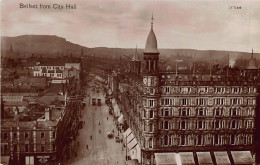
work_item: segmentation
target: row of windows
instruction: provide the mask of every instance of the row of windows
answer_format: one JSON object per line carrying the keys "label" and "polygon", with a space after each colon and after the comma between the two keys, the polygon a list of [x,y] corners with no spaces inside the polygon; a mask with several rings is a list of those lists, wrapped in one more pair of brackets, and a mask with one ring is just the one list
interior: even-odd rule
{"label": "row of windows", "polygon": [[[194,98],[195,103],[192,103],[192,99],[190,98],[180,98],[179,101],[179,105],[183,106],[194,105],[202,106],[209,105],[209,102],[207,98]],[[168,106],[175,105],[177,104],[173,98],[162,98],[160,101],[160,105],[164,106]],[[243,102],[242,98],[230,98],[229,101],[229,105],[242,105],[243,103]],[[217,105],[226,105],[226,99],[224,98],[213,98],[213,102],[210,104]],[[245,102],[246,105],[255,105],[256,103],[256,99],[246,99]]]}
{"label": "row of windows", "polygon": [[[221,129],[238,129],[242,128],[249,129],[254,128],[254,122],[251,120],[241,121],[243,120],[227,120],[229,121],[223,120],[206,121],[202,120],[193,121],[187,120],[182,120],[178,122],[174,122],[169,120],[162,120],[160,124],[160,129],[165,130],[171,130],[175,129],[182,130],[194,130],[192,129],[198,130],[202,130]],[[149,130],[151,129],[146,129],[146,131]]]}
{"label": "row of windows", "polygon": [[[8,153],[9,151],[9,149],[8,144],[4,144],[3,143],[2,148],[3,153]],[[29,152],[31,151],[32,153],[32,149],[30,149],[29,144],[25,144],[24,146],[24,150],[25,152]],[[50,151],[46,151],[46,146],[45,144],[41,144],[40,148],[40,152],[48,152]],[[18,148],[17,144],[13,144],[13,148],[12,152],[17,152]],[[54,144],[52,144],[52,150],[55,151],[56,151],[56,145]]]}
{"label": "row of windows", "polygon": [[53,69],[59,69],[63,70],[65,68],[62,66],[39,66],[40,68]]}
{"label": "row of windows", "polygon": [[[8,133],[4,132],[6,133],[1,133],[1,139],[8,139]],[[12,138],[15,139],[19,137],[19,133],[13,132],[12,134]],[[24,138],[27,139],[29,138],[30,134],[29,132],[24,132]],[[41,132],[40,135],[41,139],[44,139],[45,137],[45,132]],[[52,132],[51,138],[55,139],[56,137],[56,132]]]}
{"label": "row of windows", "polygon": [[232,134],[227,136],[221,135],[217,134],[219,135],[214,135],[210,136],[206,135],[197,135],[195,136],[197,137],[193,138],[189,135],[183,135],[175,136],[165,135],[165,136],[160,138],[160,146],[170,146],[177,145],[184,146],[195,145],[199,146],[210,145],[227,145],[225,144],[234,145],[245,145],[252,144],[252,135],[236,135]]}
{"label": "row of windows", "polygon": [[[167,109],[169,108],[161,108],[160,112],[160,116],[162,117],[175,116],[185,116],[183,117],[190,116],[224,116],[224,112],[226,115],[227,116],[249,116],[254,115],[254,110],[249,108],[243,111],[242,110],[241,108],[230,108],[226,110],[223,109],[225,108],[214,108],[213,111],[210,112],[210,110],[206,108],[195,108],[195,114],[193,114],[191,109],[189,108],[178,108],[180,109],[174,108]],[[155,116],[151,115],[153,116],[149,118],[153,118]],[[145,114],[144,117],[146,118]]]}
{"label": "row of windows", "polygon": [[[164,86],[166,87],[162,87],[162,93],[165,94],[169,94],[177,92],[177,93],[187,94],[192,92],[192,88],[195,88],[193,87],[183,87],[175,88],[171,86]],[[220,94],[222,94],[226,92],[228,87],[200,87],[196,88],[196,93],[205,94],[209,92],[209,89],[213,89],[213,93]],[[252,87],[253,88],[249,87],[245,88],[241,87],[231,87],[230,89],[230,93],[237,94],[244,92],[249,93],[253,92],[256,93],[257,89]],[[177,91],[176,90],[177,88]]]}
{"label": "row of windows", "polygon": [[[34,76],[48,76],[48,74],[46,73],[35,73]],[[54,77],[56,75],[54,73],[50,73],[50,77]],[[57,73],[57,77],[62,77],[62,73]]]}

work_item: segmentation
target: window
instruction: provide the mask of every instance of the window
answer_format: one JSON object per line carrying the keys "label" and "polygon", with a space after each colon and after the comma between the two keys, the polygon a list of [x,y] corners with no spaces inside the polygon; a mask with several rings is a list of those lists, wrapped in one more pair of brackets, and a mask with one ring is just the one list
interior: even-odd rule
{"label": "window", "polygon": [[154,113],[151,109],[150,114],[150,118],[154,118]]}
{"label": "window", "polygon": [[166,134],[164,137],[164,145],[167,146],[168,144],[168,136]]}
{"label": "window", "polygon": [[148,131],[153,132],[154,131],[154,127],[153,123],[149,123],[149,126],[150,130]]}
{"label": "window", "polygon": [[206,109],[201,108],[199,109],[197,109],[197,116],[205,116],[206,115],[205,110]]}
{"label": "window", "polygon": [[230,137],[230,143],[231,145],[235,145],[235,135],[233,133]]}
{"label": "window", "polygon": [[165,109],[164,113],[165,112],[164,116],[171,116],[169,114],[169,110],[168,109]]}
{"label": "window", "polygon": [[221,121],[217,120],[215,122],[215,129],[220,129],[221,127]]}
{"label": "window", "polygon": [[198,89],[198,93],[207,93],[208,91],[208,87],[199,87]]}
{"label": "window", "polygon": [[215,108],[214,111],[215,109],[215,116],[222,116],[223,109],[219,108]]}
{"label": "window", "polygon": [[149,144],[149,148],[153,148],[153,139],[151,138],[150,137],[148,142]]}
{"label": "window", "polygon": [[165,126],[164,127],[167,131],[169,128],[169,123],[170,122],[166,121],[164,123]]}
{"label": "window", "polygon": [[43,132],[41,132],[41,138],[42,140],[45,136],[45,133]]}
{"label": "window", "polygon": [[52,150],[55,151],[56,151],[56,145],[54,144],[52,144]]}
{"label": "window", "polygon": [[148,100],[149,102],[149,107],[154,107],[155,100]]}
{"label": "window", "polygon": [[238,127],[238,122],[240,121],[235,120],[231,120],[230,123],[230,128],[233,129],[237,129]]}
{"label": "window", "polygon": [[196,99],[197,105],[198,105],[202,106],[207,104],[206,101],[206,99],[202,98],[198,98],[200,99]]}
{"label": "window", "polygon": [[214,93],[224,93],[225,92],[225,88],[223,87],[215,87],[214,89]]}
{"label": "window", "polygon": [[41,144],[41,152],[44,152],[45,150],[45,145],[43,144]]}
{"label": "window", "polygon": [[191,112],[189,110],[191,109],[187,109],[185,108],[183,109],[179,109],[180,116],[189,116],[189,112]]}
{"label": "window", "polygon": [[184,98],[180,99],[179,98],[179,103],[180,105],[184,105],[185,106],[190,105],[190,99]]}
{"label": "window", "polygon": [[6,133],[2,134],[4,135],[4,139],[7,139],[8,138],[8,134]]}
{"label": "window", "polygon": [[13,134],[13,138],[17,138],[17,133],[15,131]]}
{"label": "window", "polygon": [[214,143],[215,145],[219,145],[220,143],[220,139],[219,135],[214,135]]}
{"label": "window", "polygon": [[189,87],[180,87],[179,89],[180,93],[182,93],[186,94],[191,92],[191,88]]}
{"label": "window", "polygon": [[201,130],[202,129],[204,128],[204,122],[202,121],[198,121],[197,124],[197,129]]}
{"label": "window", "polygon": [[16,152],[17,152],[17,144],[14,144],[13,147],[13,151]]}
{"label": "window", "polygon": [[197,142],[197,145],[200,145],[198,146],[203,145],[204,139],[203,141],[203,136],[201,135],[197,135],[197,140],[196,138]]}
{"label": "window", "polygon": [[8,151],[8,144],[4,144],[4,153],[7,153]]}
{"label": "window", "polygon": [[29,144],[25,144],[25,152],[29,152]]}
{"label": "window", "polygon": [[180,121],[180,128],[181,130],[185,130],[186,128],[186,121]]}
{"label": "window", "polygon": [[231,105],[240,105],[242,103],[242,99],[238,98],[234,98],[230,99],[230,101]]}
{"label": "window", "polygon": [[233,108],[233,110],[231,107],[230,111],[230,115],[233,116],[239,116],[240,109]]}
{"label": "window", "polygon": [[225,99],[223,98],[216,98],[212,100],[214,101],[214,105],[225,105]]}
{"label": "window", "polygon": [[180,146],[181,145],[185,145],[185,141],[186,137],[185,135],[181,135],[180,139],[181,138],[180,140],[181,142]]}
{"label": "window", "polygon": [[147,100],[145,99],[144,98],[143,103],[144,107],[147,107]]}
{"label": "window", "polygon": [[29,137],[29,133],[27,132],[25,132],[25,139],[28,139]]}
{"label": "window", "polygon": [[56,132],[54,130],[52,133],[52,138],[55,139],[56,137]]}

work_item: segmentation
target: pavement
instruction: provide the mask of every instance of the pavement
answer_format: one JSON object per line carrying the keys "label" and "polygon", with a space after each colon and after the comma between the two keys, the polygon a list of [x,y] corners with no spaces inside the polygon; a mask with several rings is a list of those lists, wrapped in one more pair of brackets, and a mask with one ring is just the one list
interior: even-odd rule
{"label": "pavement", "polygon": [[80,120],[86,122],[83,124],[83,128],[79,130],[79,135],[75,140],[73,149],[72,158],[64,164],[83,165],[117,165],[115,164],[124,165],[125,163],[125,150],[122,146],[122,143],[116,143],[114,138],[109,139],[107,136],[108,132],[112,132],[113,129],[116,136],[117,132],[115,124],[113,122],[113,116],[109,115],[109,110],[108,112],[109,107],[105,104],[105,100],[104,96],[101,91],[97,93],[87,88],[87,93],[91,92],[90,93],[90,98],[101,98],[101,106],[92,106],[89,102],[89,96],[84,99],[87,104],[81,112],[82,116]]}

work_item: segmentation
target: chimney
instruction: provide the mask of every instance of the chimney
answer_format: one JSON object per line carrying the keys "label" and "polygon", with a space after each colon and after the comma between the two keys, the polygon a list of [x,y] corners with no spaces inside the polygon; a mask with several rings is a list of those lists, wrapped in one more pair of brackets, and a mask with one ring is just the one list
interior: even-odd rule
{"label": "chimney", "polygon": [[45,118],[46,120],[50,120],[50,108],[49,107],[45,107]]}

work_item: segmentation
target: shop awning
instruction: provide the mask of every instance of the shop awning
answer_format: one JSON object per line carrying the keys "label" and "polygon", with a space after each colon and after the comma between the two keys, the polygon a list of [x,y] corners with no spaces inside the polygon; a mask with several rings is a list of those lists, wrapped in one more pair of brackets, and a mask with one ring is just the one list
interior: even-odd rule
{"label": "shop awning", "polygon": [[113,107],[114,109],[114,113],[116,117],[119,117],[120,115],[120,110],[117,104]]}
{"label": "shop awning", "polygon": [[177,163],[175,157],[175,153],[155,153],[154,156],[155,154],[155,159],[156,165],[177,165]]}
{"label": "shop awning", "polygon": [[130,133],[131,135],[131,129],[129,128],[123,133],[124,139],[128,136],[129,136]]}
{"label": "shop awning", "polygon": [[181,163],[183,165],[195,165],[194,157],[192,152],[180,152],[179,155],[180,153]]}
{"label": "shop awning", "polygon": [[132,149],[131,149],[129,153],[130,153],[130,155],[131,159],[135,159],[138,160],[139,164],[141,161],[141,149],[139,145],[140,144],[136,144],[136,146]]}
{"label": "shop awning", "polygon": [[138,160],[130,160],[126,161],[126,164],[129,165],[138,165],[140,164],[136,161]]}
{"label": "shop awning", "polygon": [[124,121],[122,113],[118,119],[118,123],[123,124]]}
{"label": "shop awning", "polygon": [[220,151],[218,152],[214,152],[214,153],[216,160],[216,164],[219,165],[230,165],[231,164],[227,153],[226,151]]}
{"label": "shop awning", "polygon": [[127,144],[133,140],[134,138],[134,136],[132,132],[130,135],[129,133],[129,136],[125,139],[127,140]]}
{"label": "shop awning", "polygon": [[11,156],[1,156],[1,164],[5,165],[9,165],[10,157]]}
{"label": "shop awning", "polygon": [[250,151],[231,151],[231,154],[233,158],[234,162],[234,164],[239,165],[243,164],[246,165],[254,164],[254,162]]}
{"label": "shop awning", "polygon": [[127,144],[127,146],[129,150],[133,149],[136,145],[137,143],[136,138],[135,138]]}
{"label": "shop awning", "polygon": [[197,152],[196,155],[197,153],[198,161],[199,165],[213,165],[213,162],[211,157],[210,152]]}

